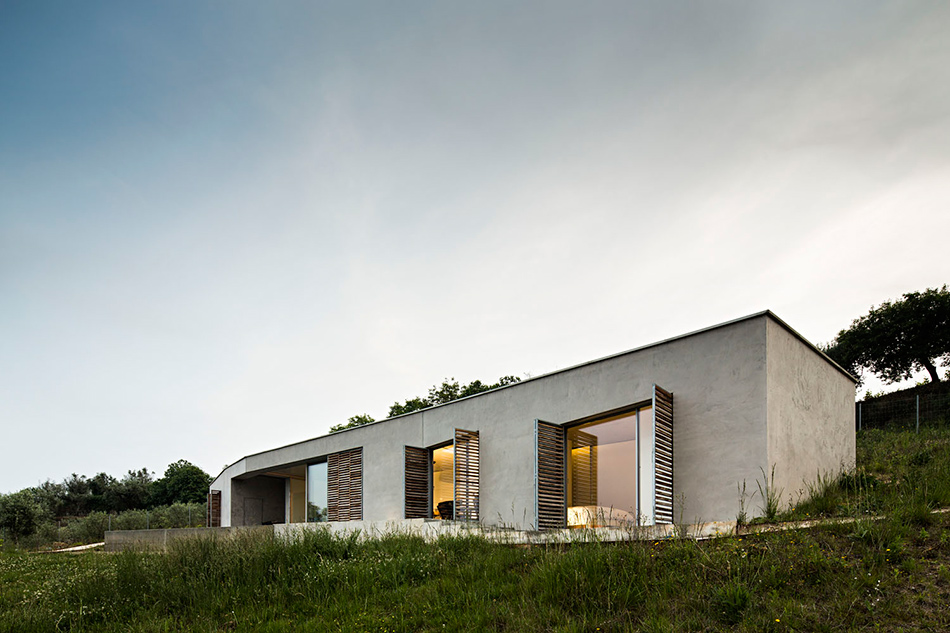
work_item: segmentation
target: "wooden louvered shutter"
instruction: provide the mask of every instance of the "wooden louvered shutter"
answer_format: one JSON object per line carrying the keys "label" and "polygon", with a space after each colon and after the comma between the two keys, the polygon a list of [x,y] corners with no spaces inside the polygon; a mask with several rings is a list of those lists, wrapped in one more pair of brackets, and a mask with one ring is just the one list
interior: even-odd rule
{"label": "wooden louvered shutter", "polygon": [[362,447],[357,448],[330,454],[327,458],[328,470],[328,521],[337,521],[362,520]]}
{"label": "wooden louvered shutter", "polygon": [[570,438],[568,449],[571,455],[571,497],[573,506],[598,506],[598,440],[597,436],[575,429]]}
{"label": "wooden louvered shutter", "polygon": [[207,514],[206,527],[221,527],[221,491],[217,490],[212,490],[208,492],[207,501]]}
{"label": "wooden louvered shutter", "polygon": [[673,395],[654,384],[653,405],[655,446],[654,455],[654,479],[655,483],[654,510],[655,523],[673,524]]}
{"label": "wooden louvered shutter", "polygon": [[405,446],[405,519],[429,518],[429,493],[430,489],[429,474],[429,457],[430,453],[427,449]]}
{"label": "wooden louvered shutter", "polygon": [[535,423],[536,455],[536,506],[537,526],[538,530],[565,528],[566,524],[566,483],[565,479],[566,443],[565,428],[536,419]]}
{"label": "wooden louvered shutter", "polygon": [[454,446],[454,508],[455,520],[477,522],[479,517],[479,431],[468,431],[456,428]]}

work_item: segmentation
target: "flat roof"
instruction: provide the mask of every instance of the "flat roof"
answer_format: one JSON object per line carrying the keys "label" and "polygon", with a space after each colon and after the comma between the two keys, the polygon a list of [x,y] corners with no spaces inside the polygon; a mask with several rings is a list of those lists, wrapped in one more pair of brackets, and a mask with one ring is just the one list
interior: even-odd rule
{"label": "flat roof", "polygon": [[326,437],[408,416],[414,415],[428,410],[451,405],[461,401],[486,395],[563,373],[674,342],[746,321],[763,317],[770,318],[811,349],[849,379],[856,384],[857,379],[770,310],[764,310],[752,314],[627,350],[535,376],[493,389],[397,416],[389,417],[359,426],[334,432],[246,455],[225,467],[218,476],[227,469],[245,459],[284,448],[309,442]]}

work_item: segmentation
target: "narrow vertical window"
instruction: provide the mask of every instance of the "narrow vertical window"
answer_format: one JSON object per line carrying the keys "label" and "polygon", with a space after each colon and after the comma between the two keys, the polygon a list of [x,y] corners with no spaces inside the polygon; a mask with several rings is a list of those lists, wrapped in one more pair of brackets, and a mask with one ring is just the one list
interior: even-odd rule
{"label": "narrow vertical window", "polygon": [[307,522],[326,522],[328,518],[328,507],[327,494],[328,490],[327,471],[327,461],[307,465]]}

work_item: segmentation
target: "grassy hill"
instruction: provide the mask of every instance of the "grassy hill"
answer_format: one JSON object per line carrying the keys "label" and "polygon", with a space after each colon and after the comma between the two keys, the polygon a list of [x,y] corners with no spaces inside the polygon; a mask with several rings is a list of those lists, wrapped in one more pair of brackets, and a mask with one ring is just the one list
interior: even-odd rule
{"label": "grassy hill", "polygon": [[950,631],[950,513],[931,512],[950,505],[950,431],[942,427],[920,433],[876,430],[859,434],[857,471],[817,483],[778,518],[839,517],[840,523],[700,542],[691,540],[521,548],[492,544],[478,538],[448,538],[430,544],[400,535],[363,543],[318,532],[289,545],[260,535],[227,541],[180,542],[169,554],[85,554],[73,556],[7,553],[0,556],[0,631],[607,631]]}

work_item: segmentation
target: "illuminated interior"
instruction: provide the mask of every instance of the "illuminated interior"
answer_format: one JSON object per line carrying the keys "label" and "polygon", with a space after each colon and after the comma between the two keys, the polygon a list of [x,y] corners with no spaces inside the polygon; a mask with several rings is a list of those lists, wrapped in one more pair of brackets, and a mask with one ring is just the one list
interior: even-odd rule
{"label": "illuminated interior", "polygon": [[[627,526],[652,523],[653,489],[652,456],[653,449],[651,409],[647,407],[637,411],[569,428],[567,432],[567,523],[569,527]],[[639,429],[639,452],[637,438]]]}
{"label": "illuminated interior", "polygon": [[432,510],[434,518],[445,519],[453,519],[454,506],[454,445],[450,445],[432,450]]}

